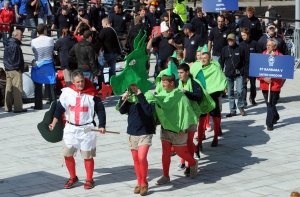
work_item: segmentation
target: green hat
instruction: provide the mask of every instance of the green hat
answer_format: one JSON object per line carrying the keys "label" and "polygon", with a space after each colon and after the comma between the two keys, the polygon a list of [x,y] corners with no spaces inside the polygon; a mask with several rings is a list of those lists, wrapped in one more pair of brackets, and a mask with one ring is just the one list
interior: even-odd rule
{"label": "green hat", "polygon": [[59,119],[56,125],[52,131],[50,131],[49,126],[52,122],[54,113],[56,108],[56,102],[52,102],[49,109],[45,114],[43,120],[37,126],[38,129],[44,139],[49,142],[54,143],[62,141],[63,135],[63,130],[64,128],[62,119]]}
{"label": "green hat", "polygon": [[171,75],[174,74],[176,80],[177,79],[179,78],[178,74],[178,70],[177,67],[173,61],[171,61],[170,64],[169,64],[167,69],[165,75],[169,76],[173,76]]}
{"label": "green hat", "polygon": [[207,53],[208,52],[208,48],[207,44],[205,44],[202,49],[203,54],[204,53]]}
{"label": "green hat", "polygon": [[197,52],[202,50],[202,47],[199,46],[197,50]]}
{"label": "green hat", "polygon": [[148,91],[154,84],[152,82],[148,81],[149,76],[146,69],[146,64],[149,59],[149,57],[146,52],[146,42],[145,42],[147,35],[146,31],[144,31],[144,34],[142,38],[141,35],[142,30],[140,30],[134,41],[134,51],[133,51],[125,58],[126,62],[126,65],[123,71],[119,74],[111,77],[110,82],[111,85],[113,89],[114,94],[116,95],[120,95],[124,93],[128,88],[131,84],[136,84],[139,89],[144,93]]}

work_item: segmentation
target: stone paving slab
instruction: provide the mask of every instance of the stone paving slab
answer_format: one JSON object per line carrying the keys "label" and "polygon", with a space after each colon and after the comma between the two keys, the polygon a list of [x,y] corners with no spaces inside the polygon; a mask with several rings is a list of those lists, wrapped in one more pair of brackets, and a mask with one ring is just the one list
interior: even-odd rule
{"label": "stone paving slab", "polygon": [[[206,132],[207,138],[204,142],[199,165],[199,175],[193,180],[183,176],[183,172],[176,170],[179,159],[177,156],[173,157],[170,170],[171,183],[161,186],[155,186],[155,181],[162,175],[161,158],[161,145],[159,137],[159,128],[153,138],[153,145],[150,149],[148,157],[149,165],[149,196],[188,196],[207,197],[228,196],[232,197],[239,196],[275,196],[279,197],[288,196],[293,190],[300,191],[300,155],[299,151],[300,143],[299,131],[300,125],[300,117],[299,112],[300,100],[298,84],[300,83],[300,68],[295,73],[295,79],[286,81],[281,92],[281,97],[278,104],[278,108],[281,119],[275,127],[275,131],[267,131],[265,126],[266,108],[261,92],[257,91],[258,106],[249,106],[247,110],[247,116],[243,117],[239,115],[232,118],[226,118],[225,114],[229,113],[228,100],[223,98],[223,111],[222,128],[224,135],[219,138],[219,146],[215,148],[210,147],[214,132]],[[127,147],[126,136],[127,117],[116,112],[114,107],[119,97],[109,97],[105,104],[107,116],[107,130],[120,131],[121,135],[98,134],[97,153],[94,176],[96,187],[91,190],[83,190],[85,172],[83,160],[79,155],[75,158],[77,165],[77,172],[80,182],[75,188],[68,190],[61,189],[69,176],[66,167],[62,167],[62,158],[60,154],[62,143],[48,143],[40,135],[36,127],[37,123],[41,121],[48,105],[44,105],[45,110],[37,111],[30,109],[31,103],[23,106],[28,109],[28,113],[18,114],[4,112],[4,108],[0,108],[0,151],[1,155],[0,166],[0,196],[6,197],[15,196],[79,196],[120,196],[124,197],[133,196],[133,189],[136,183],[131,154]],[[23,47],[26,62],[31,62],[33,56],[29,47]],[[153,71],[155,58],[151,58],[151,74]],[[3,57],[3,48],[0,48],[0,57]],[[24,43],[29,43],[26,37]],[[0,68],[2,65],[2,59],[0,59]]]}

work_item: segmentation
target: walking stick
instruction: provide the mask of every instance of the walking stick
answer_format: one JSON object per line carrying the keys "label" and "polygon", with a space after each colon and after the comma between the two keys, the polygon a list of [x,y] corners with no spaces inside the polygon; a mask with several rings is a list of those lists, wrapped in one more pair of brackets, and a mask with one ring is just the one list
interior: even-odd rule
{"label": "walking stick", "polygon": [[169,29],[170,27],[170,13],[171,11],[168,12],[169,22]]}

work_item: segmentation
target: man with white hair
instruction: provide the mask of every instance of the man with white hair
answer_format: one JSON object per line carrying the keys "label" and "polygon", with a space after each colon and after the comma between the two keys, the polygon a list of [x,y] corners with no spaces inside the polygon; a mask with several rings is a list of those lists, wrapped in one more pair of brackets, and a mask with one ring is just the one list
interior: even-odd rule
{"label": "man with white hair", "polygon": [[14,30],[11,38],[4,42],[5,47],[4,49],[3,62],[6,74],[6,79],[5,102],[5,111],[8,112],[12,111],[12,104],[14,104],[14,113],[26,112],[28,110],[22,108],[23,103],[22,102],[22,74],[24,71],[24,62],[23,53],[21,47],[20,48],[22,38],[22,34],[21,30]]}
{"label": "man with white hair", "polygon": [[158,68],[158,73],[167,67],[167,61],[170,56],[172,56],[173,52],[178,49],[182,49],[182,45],[173,39],[171,36],[170,30],[166,23],[167,22],[162,22],[160,26],[161,28],[161,34],[162,35],[158,36],[154,34],[151,37],[147,45],[147,49],[150,50],[151,50],[152,47],[156,47],[158,52],[158,62],[157,60]]}

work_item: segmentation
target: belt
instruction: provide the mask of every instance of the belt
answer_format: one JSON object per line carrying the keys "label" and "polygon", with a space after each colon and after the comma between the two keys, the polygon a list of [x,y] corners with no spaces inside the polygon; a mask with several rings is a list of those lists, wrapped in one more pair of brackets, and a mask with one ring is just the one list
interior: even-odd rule
{"label": "belt", "polygon": [[72,123],[68,121],[66,122],[68,123],[75,126],[82,126],[87,125],[91,123],[94,123],[92,122],[84,124],[81,125]]}

